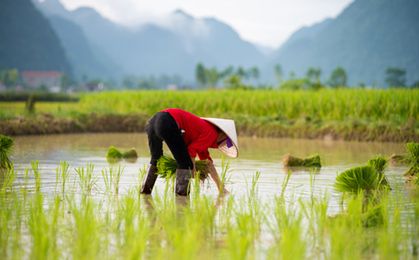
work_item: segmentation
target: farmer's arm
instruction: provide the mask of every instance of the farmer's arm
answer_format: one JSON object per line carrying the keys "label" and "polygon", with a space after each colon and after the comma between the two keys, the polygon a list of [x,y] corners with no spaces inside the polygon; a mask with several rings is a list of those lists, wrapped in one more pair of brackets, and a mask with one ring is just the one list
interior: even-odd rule
{"label": "farmer's arm", "polygon": [[220,193],[228,194],[229,193],[227,189],[226,189],[224,185],[221,181],[214,165],[212,161],[208,160],[208,165],[209,173],[214,182],[215,182]]}

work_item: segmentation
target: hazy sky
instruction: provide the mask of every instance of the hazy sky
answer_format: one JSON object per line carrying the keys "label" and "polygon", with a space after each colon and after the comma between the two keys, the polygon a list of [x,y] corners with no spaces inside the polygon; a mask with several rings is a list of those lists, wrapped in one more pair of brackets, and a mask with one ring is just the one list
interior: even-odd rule
{"label": "hazy sky", "polygon": [[60,0],[67,8],[72,9],[81,6],[92,6],[105,16],[117,22],[128,25],[139,24],[149,20],[155,20],[177,9],[180,9],[196,17],[214,17],[225,22],[231,26],[239,33],[242,38],[252,42],[272,47],[277,47],[291,35],[296,30],[303,26],[310,25],[329,17],[334,17],[340,13],[352,0]]}

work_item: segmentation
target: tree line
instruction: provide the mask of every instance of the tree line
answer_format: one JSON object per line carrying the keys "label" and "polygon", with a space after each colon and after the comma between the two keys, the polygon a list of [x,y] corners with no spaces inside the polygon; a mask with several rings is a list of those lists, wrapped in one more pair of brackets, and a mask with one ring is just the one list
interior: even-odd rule
{"label": "tree line", "polygon": [[[303,77],[297,77],[294,72],[290,72],[287,78],[285,76],[281,64],[276,64],[273,69],[277,84],[282,89],[294,90],[303,89],[314,89],[314,90],[326,87],[335,88],[348,86],[348,75],[345,69],[339,66],[334,69],[326,80],[322,80],[322,70],[317,67],[310,67],[308,69]],[[260,74],[258,67],[253,67],[246,69],[241,67],[235,68],[231,66],[221,70],[214,67],[206,67],[201,63],[197,63],[195,71],[195,79],[199,87],[217,87],[220,81],[224,82],[223,86],[227,88],[253,88],[248,84],[244,84],[251,79],[259,80]],[[385,72],[385,81],[388,87],[408,87],[406,83],[406,71],[407,70],[395,67],[388,67]],[[419,81],[418,81],[409,87],[418,87],[419,87]],[[361,83],[360,82],[359,87],[365,87],[365,84]]]}

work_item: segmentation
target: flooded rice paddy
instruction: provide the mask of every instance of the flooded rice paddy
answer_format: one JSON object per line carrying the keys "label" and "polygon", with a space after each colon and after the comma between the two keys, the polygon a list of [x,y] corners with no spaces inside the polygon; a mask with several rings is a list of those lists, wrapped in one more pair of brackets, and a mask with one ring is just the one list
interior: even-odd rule
{"label": "flooded rice paddy", "polygon": [[[323,195],[330,192],[329,212],[334,213],[338,211],[340,194],[334,190],[333,186],[337,174],[354,166],[365,164],[367,160],[379,155],[387,157],[394,153],[405,153],[405,148],[403,143],[377,143],[288,139],[240,137],[239,142],[240,151],[237,159],[223,158],[222,154],[215,149],[210,149],[219,174],[221,170],[222,159],[229,163],[229,170],[227,176],[226,189],[236,196],[246,195],[256,171],[261,173],[257,185],[259,198],[263,201],[267,201],[282,193],[281,186],[285,179],[287,172],[291,171],[292,175],[288,183],[285,195],[290,194],[294,197],[308,199],[314,194]],[[146,134],[116,134],[80,134],[16,137],[13,159],[17,168],[22,169],[30,167],[30,161],[38,160],[44,192],[54,191],[56,179],[56,169],[61,161],[67,161],[71,168],[84,167],[89,163],[93,163],[95,172],[99,177],[103,168],[121,166],[123,170],[119,187],[122,194],[132,188],[138,186],[139,170],[147,167],[149,160],[149,153]],[[321,157],[323,167],[319,170],[315,171],[307,169],[287,169],[282,165],[281,158],[287,154],[303,157],[318,153]],[[135,163],[122,162],[115,164],[109,164],[105,158],[107,150],[111,144],[124,151],[134,147],[140,156]],[[402,174],[406,171],[407,166],[395,166],[389,165],[385,173],[394,189],[403,189],[405,184]],[[218,192],[213,182],[208,180],[201,186],[201,192],[207,195],[217,196]],[[156,192],[163,192],[165,185],[165,180],[159,178],[155,187]],[[99,194],[103,187],[100,178],[95,189]],[[314,177],[314,185],[311,185],[311,177]],[[169,150],[165,146],[165,153],[170,154]]]}
{"label": "flooded rice paddy", "polygon": [[[227,169],[226,188],[231,194],[219,197],[215,185],[210,181],[195,185],[190,199],[175,198],[170,191],[170,181],[158,178],[152,196],[138,196],[140,177],[148,165],[149,155],[146,134],[73,134],[61,135],[16,137],[13,158],[17,172],[14,189],[22,191],[15,197],[4,193],[1,198],[6,210],[0,218],[6,224],[1,227],[10,238],[0,235],[1,243],[10,242],[1,247],[3,257],[30,256],[34,258],[104,258],[149,258],[212,259],[216,258],[239,259],[248,258],[293,259],[310,258],[321,259],[364,258],[369,259],[389,257],[414,259],[417,255],[418,205],[402,175],[408,167],[391,165],[384,171],[392,189],[380,205],[379,220],[383,215],[384,223],[376,229],[364,228],[364,214],[357,210],[363,208],[364,200],[350,200],[343,203],[342,194],[335,191],[334,184],[337,174],[351,167],[365,164],[367,160],[380,155],[387,157],[394,153],[403,153],[405,149],[402,143],[368,143],[333,141],[255,138],[240,137],[239,142],[239,159],[226,159],[216,150],[211,151],[219,173]],[[323,167],[316,171],[305,169],[286,169],[280,159],[286,154],[303,157],[315,154],[320,154]],[[107,150],[111,144],[124,151],[134,147],[140,156],[135,163],[122,162],[110,165],[105,158]],[[93,185],[87,196],[76,170],[93,164]],[[117,168],[122,169],[117,192],[112,193],[103,178],[103,174]],[[68,162],[70,175],[64,193],[60,195],[62,179],[58,181],[57,168],[62,160]],[[25,169],[31,169],[31,161],[39,160],[39,186],[34,176],[25,177]],[[39,224],[48,230],[47,235],[35,228],[38,218],[42,220]],[[33,200],[27,200],[28,192],[33,195]],[[29,236],[20,226],[29,228]],[[13,215],[19,219],[15,224]],[[229,163],[228,168],[220,166]],[[366,213],[375,212],[374,208]]]}

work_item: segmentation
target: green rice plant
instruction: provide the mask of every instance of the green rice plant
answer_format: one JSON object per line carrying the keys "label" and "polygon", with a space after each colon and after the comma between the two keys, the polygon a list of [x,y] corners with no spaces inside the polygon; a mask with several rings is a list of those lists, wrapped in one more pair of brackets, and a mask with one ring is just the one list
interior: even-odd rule
{"label": "green rice plant", "polygon": [[410,167],[405,174],[405,176],[417,176],[419,173],[419,143],[418,143],[411,142],[406,144],[406,148],[409,154],[410,162]]}
{"label": "green rice plant", "polygon": [[31,168],[35,178],[35,190],[36,192],[40,192],[41,188],[41,174],[39,168],[39,161],[31,161]]}
{"label": "green rice plant", "polygon": [[96,186],[97,178],[94,174],[94,165],[90,163],[87,163],[86,168],[82,167],[79,167],[75,169],[76,172],[79,178],[79,185],[81,190],[85,193],[90,194],[95,186]]}
{"label": "green rice plant", "polygon": [[[226,188],[225,187],[226,182],[228,182],[231,176],[226,175],[229,173],[230,167],[230,161],[226,159],[223,156],[221,163],[221,167],[220,180],[222,189]],[[222,190],[221,193],[223,192]]]}
{"label": "green rice plant", "polygon": [[365,237],[365,230],[362,225],[361,216],[362,214],[363,200],[362,196],[351,196],[347,202],[347,208],[345,212],[333,217],[328,222],[328,232],[330,244],[330,250],[327,250],[326,255],[326,259],[362,259],[363,254],[363,250],[370,241]]}
{"label": "green rice plant", "polygon": [[369,166],[363,166],[359,167],[355,167],[347,170],[339,174],[336,178],[335,187],[338,191],[351,193],[356,194],[364,190],[366,193],[370,193],[375,190],[383,189],[384,188],[388,188],[388,184],[385,179],[384,175],[378,173],[373,167]]}
{"label": "green rice plant", "polygon": [[283,198],[284,198],[285,193],[286,189],[286,188],[288,185],[289,181],[291,177],[291,173],[292,172],[288,171],[287,175],[283,181],[281,187],[281,192],[280,197]]}
{"label": "green rice plant", "polygon": [[140,259],[144,257],[146,252],[147,247],[148,237],[151,236],[151,232],[152,226],[141,207],[140,201],[133,190],[130,190],[126,196],[124,196],[118,204],[117,217],[119,223],[119,227],[116,231],[121,238],[118,243],[118,247],[119,255],[129,259]]}
{"label": "green rice plant", "polygon": [[72,238],[70,244],[67,246],[71,246],[71,255],[73,259],[94,259],[99,255],[100,249],[100,238],[99,229],[100,219],[98,214],[99,210],[97,205],[90,196],[83,196],[78,205],[74,199],[69,199],[68,203],[70,206],[72,220],[74,224],[71,226]]}
{"label": "green rice plant", "polygon": [[116,167],[111,167],[110,166],[109,171],[105,168],[101,171],[105,186],[106,192],[109,193],[114,193],[116,196],[119,192],[119,187],[120,179],[124,170],[121,166]]}
{"label": "green rice plant", "polygon": [[45,199],[42,193],[37,193],[34,198],[30,206],[28,224],[31,237],[32,241],[31,256],[32,259],[53,259],[58,258],[59,254],[57,247],[57,220],[60,208],[60,204],[61,200],[60,198],[54,200],[54,204],[50,208],[49,212],[46,211],[43,204]]}
{"label": "green rice plant", "polygon": [[284,167],[310,167],[319,168],[321,167],[321,163],[320,156],[318,155],[311,156],[303,159],[301,158],[296,157],[289,155],[287,155],[283,157],[283,163]]}
{"label": "green rice plant", "polygon": [[14,143],[12,138],[7,136],[3,135],[0,134],[0,175],[2,171],[2,170],[6,170],[12,168],[12,163],[10,159],[10,156],[12,151],[13,143]]}
{"label": "green rice plant", "polygon": [[[158,160],[157,165],[158,170],[157,174],[162,178],[169,178],[175,175],[177,167],[177,163],[176,160],[169,156],[164,155]],[[195,163],[195,168],[197,172],[200,172],[200,177],[203,182],[209,175],[209,172],[208,165],[206,160],[196,160]]]}
{"label": "green rice plant", "polygon": [[57,185],[61,184],[61,192],[64,196],[65,192],[65,189],[68,178],[70,173],[69,169],[69,165],[68,162],[64,161],[60,161],[60,163],[59,167],[56,168],[56,193],[57,191]]}
{"label": "green rice plant", "polygon": [[3,170],[1,174],[0,175],[0,194],[4,194],[13,190],[13,185],[15,181],[16,177],[16,173],[14,167],[11,168]]}
{"label": "green rice plant", "polygon": [[307,243],[303,234],[302,221],[302,212],[298,210],[290,202],[289,209],[283,197],[274,197],[274,204],[273,213],[274,219],[271,225],[271,231],[275,240],[273,244],[269,249],[269,255],[271,259],[305,259]]}

